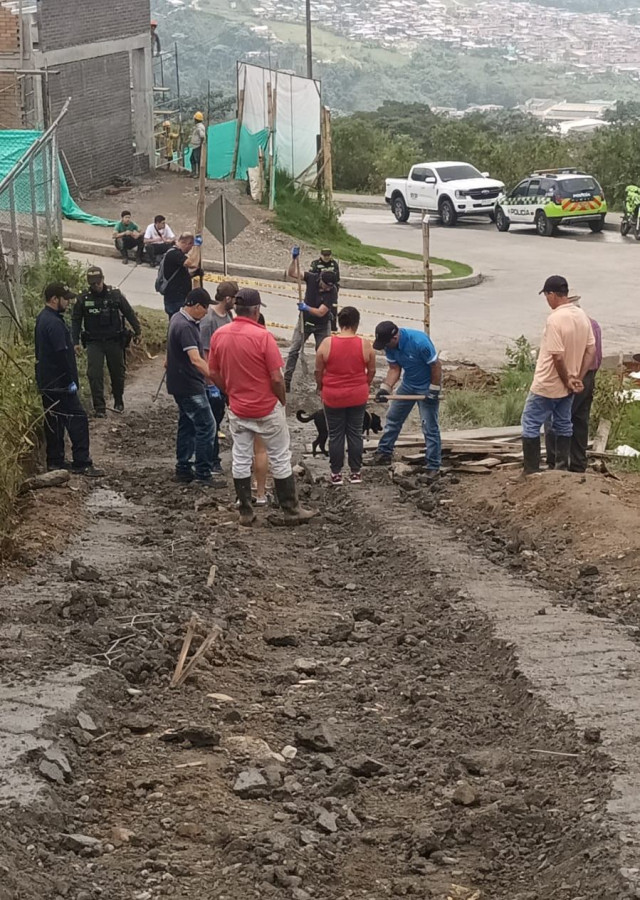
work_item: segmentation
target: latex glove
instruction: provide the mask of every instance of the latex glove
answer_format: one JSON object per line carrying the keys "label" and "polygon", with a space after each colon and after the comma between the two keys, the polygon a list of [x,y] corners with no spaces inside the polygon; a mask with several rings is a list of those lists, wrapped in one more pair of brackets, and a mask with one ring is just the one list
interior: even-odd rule
{"label": "latex glove", "polygon": [[292,249],[292,257],[295,261],[300,255],[300,247],[295,245]]}
{"label": "latex glove", "polygon": [[391,390],[385,385],[382,385],[375,396],[375,402],[384,403],[388,402],[388,400],[391,394]]}
{"label": "latex glove", "polygon": [[211,397],[215,398],[219,398],[221,395],[220,389],[214,384],[211,384],[206,387],[207,394]]}
{"label": "latex glove", "polygon": [[433,401],[439,401],[441,398],[441,385],[437,385],[431,384],[426,394],[426,398]]}
{"label": "latex glove", "polygon": [[78,393],[78,387],[76,383],[75,382],[71,382],[67,389],[69,393],[74,394]]}
{"label": "latex glove", "polygon": [[308,312],[310,309],[309,305],[304,302],[301,302],[297,304],[298,310],[302,312]]}

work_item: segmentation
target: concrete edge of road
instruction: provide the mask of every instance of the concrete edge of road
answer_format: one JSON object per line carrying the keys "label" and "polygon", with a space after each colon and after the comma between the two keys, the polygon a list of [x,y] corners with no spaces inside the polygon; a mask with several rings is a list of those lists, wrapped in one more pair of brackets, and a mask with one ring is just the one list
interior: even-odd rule
{"label": "concrete edge of road", "polygon": [[[341,286],[347,289],[387,292],[398,291],[416,292],[424,290],[424,282],[420,280],[401,279],[403,280],[348,277],[342,277]],[[243,277],[271,281],[285,281],[285,270],[229,263],[227,268],[230,276]],[[77,238],[63,238],[63,247],[68,251],[120,258],[112,243],[95,242]],[[465,277],[446,279],[433,279],[433,291],[460,289],[472,287],[481,283],[484,277],[480,272]],[[203,266],[206,272],[222,274],[223,269],[222,262],[204,259]]]}

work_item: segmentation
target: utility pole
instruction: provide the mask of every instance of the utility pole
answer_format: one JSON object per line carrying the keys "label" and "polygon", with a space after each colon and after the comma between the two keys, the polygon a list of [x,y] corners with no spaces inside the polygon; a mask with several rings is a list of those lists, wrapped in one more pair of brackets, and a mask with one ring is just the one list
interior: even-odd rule
{"label": "utility pole", "polygon": [[306,31],[307,53],[307,77],[312,80],[313,77],[312,38],[311,15],[311,0],[305,0],[306,4]]}

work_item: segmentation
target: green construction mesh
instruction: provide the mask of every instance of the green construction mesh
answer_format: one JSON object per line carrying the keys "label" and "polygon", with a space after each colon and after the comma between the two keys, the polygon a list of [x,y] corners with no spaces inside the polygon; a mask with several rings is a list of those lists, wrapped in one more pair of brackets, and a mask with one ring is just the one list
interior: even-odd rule
{"label": "green construction mesh", "polygon": [[[31,179],[31,169],[27,168],[16,179],[13,189],[13,201],[16,213],[29,214],[34,208],[37,215],[46,214],[45,191],[51,180],[51,174],[45,170],[48,157],[44,151],[34,157],[32,167],[34,177]],[[4,179],[32,145],[41,135],[41,131],[25,130],[2,130],[0,134],[0,180]],[[94,225],[113,227],[115,222],[88,214],[81,210],[71,197],[63,168],[58,161],[59,170],[61,211],[64,217]],[[6,190],[0,198],[0,208],[8,208],[10,201],[10,193]]]}
{"label": "green construction mesh", "polygon": [[[212,179],[222,179],[230,176],[232,167],[237,134],[237,120],[234,120],[209,126],[207,138],[207,176]],[[235,178],[242,180],[247,179],[247,169],[258,166],[259,148],[266,149],[269,137],[268,128],[252,134],[242,125],[240,132],[238,159],[236,167]]]}

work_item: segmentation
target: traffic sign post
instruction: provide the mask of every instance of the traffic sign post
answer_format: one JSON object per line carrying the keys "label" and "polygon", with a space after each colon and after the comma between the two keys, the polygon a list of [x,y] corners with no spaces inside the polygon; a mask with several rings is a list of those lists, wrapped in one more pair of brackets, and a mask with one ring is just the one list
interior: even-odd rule
{"label": "traffic sign post", "polygon": [[205,219],[205,224],[208,230],[222,246],[223,262],[223,272],[226,277],[228,273],[227,258],[227,246],[250,224],[248,219],[222,193],[206,208]]}

